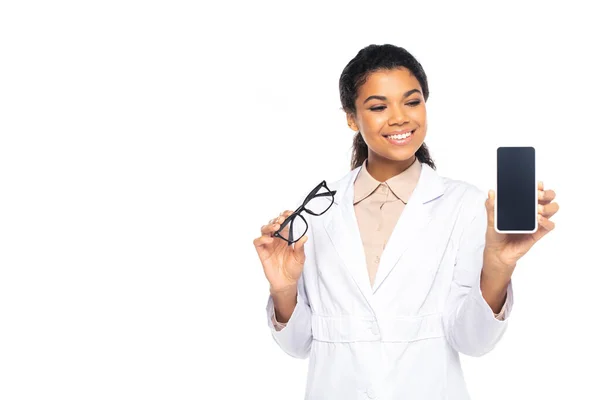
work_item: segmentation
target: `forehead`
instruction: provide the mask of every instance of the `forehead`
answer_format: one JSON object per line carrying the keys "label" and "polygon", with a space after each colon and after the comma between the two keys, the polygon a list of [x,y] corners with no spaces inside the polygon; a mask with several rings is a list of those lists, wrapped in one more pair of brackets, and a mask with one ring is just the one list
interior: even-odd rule
{"label": "forehead", "polygon": [[386,95],[386,97],[401,96],[407,91],[416,88],[422,91],[419,82],[413,74],[407,68],[397,68],[399,69],[387,70],[383,70],[370,73],[366,81],[358,90],[358,97],[367,97],[374,94]]}

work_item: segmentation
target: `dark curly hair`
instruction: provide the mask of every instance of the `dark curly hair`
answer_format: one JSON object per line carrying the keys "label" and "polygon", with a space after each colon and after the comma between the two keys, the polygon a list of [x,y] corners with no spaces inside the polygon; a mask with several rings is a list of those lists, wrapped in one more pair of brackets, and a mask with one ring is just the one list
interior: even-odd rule
{"label": "dark curly hair", "polygon": [[[429,92],[426,75],[420,63],[404,48],[388,44],[382,45],[370,45],[360,50],[354,58],[346,65],[339,79],[339,91],[342,108],[345,112],[356,115],[355,101],[358,95],[358,88],[365,83],[370,73],[382,70],[390,70],[403,67],[409,69],[420,83],[425,101],[429,98]],[[358,168],[368,156],[368,148],[362,137],[360,132],[357,132],[353,140],[353,148],[351,164],[351,169]],[[421,163],[427,164],[434,169],[436,169],[435,163],[431,158],[427,147],[424,142],[415,155]]]}

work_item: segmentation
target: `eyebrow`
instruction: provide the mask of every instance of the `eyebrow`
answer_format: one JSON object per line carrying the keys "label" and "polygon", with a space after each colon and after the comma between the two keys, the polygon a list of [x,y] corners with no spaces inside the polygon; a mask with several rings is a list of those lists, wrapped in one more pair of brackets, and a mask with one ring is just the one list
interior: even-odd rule
{"label": "eyebrow", "polygon": [[[371,95],[373,96],[369,96],[363,103],[364,104],[373,99],[384,101],[388,99],[384,96],[376,95]],[[405,98],[409,96],[414,93],[419,93],[421,94],[420,90],[416,89],[412,89],[403,94],[403,98]]]}

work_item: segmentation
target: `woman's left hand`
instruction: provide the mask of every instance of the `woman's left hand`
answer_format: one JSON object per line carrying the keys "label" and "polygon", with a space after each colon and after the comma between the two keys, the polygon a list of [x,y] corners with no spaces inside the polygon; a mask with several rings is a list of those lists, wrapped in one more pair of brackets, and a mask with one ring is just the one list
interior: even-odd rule
{"label": "woman's left hand", "polygon": [[538,184],[538,228],[535,233],[523,234],[502,234],[495,231],[494,226],[494,215],[495,193],[492,189],[488,193],[488,198],[485,205],[487,210],[487,220],[486,243],[484,253],[484,265],[504,275],[510,276],[516,266],[517,261],[531,249],[533,245],[553,229],[556,224],[549,219],[559,210],[559,204],[553,201],[557,194],[552,190],[544,190],[541,180]]}

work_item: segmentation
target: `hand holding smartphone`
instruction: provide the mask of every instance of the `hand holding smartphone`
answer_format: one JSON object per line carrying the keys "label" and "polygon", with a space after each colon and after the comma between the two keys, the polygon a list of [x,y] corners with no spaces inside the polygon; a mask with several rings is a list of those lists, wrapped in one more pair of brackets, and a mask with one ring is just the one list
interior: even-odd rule
{"label": "hand holding smartphone", "polygon": [[538,206],[536,164],[535,151],[534,147],[497,147],[497,177],[496,200],[494,210],[494,227],[496,232],[501,233],[515,234],[532,233],[538,230],[537,210]]}

